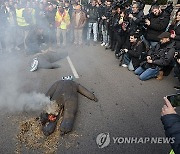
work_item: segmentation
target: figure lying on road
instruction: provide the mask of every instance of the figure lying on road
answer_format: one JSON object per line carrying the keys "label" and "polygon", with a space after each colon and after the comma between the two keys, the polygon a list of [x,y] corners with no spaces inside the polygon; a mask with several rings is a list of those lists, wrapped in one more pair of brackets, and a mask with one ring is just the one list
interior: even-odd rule
{"label": "figure lying on road", "polygon": [[30,71],[32,72],[37,70],[38,68],[51,69],[59,68],[61,66],[55,63],[56,62],[61,59],[62,59],[62,53],[58,52],[51,51],[47,51],[45,52],[36,54],[35,59],[34,57],[32,64],[31,62],[31,67]]}
{"label": "figure lying on road", "polygon": [[40,115],[40,119],[42,124],[42,129],[43,133],[47,136],[53,133],[56,127],[59,117],[60,113],[59,113],[62,108],[63,110],[63,118],[61,123],[60,126],[61,135],[62,135],[71,131],[73,127],[74,122],[76,113],[78,108],[78,93],[79,93],[90,99],[95,101],[96,103],[98,100],[94,94],[89,91],[84,87],[77,83],[71,80],[59,80],[54,83],[50,88],[46,94],[46,95],[50,97],[51,102],[47,107],[44,112]]}

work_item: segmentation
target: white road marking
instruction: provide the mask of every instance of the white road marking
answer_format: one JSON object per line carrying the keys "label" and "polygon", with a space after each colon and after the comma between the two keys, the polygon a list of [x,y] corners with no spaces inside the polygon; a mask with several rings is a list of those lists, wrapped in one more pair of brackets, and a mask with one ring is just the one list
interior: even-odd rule
{"label": "white road marking", "polygon": [[67,59],[73,73],[75,78],[79,78],[79,76],[71,60],[69,56],[67,56]]}

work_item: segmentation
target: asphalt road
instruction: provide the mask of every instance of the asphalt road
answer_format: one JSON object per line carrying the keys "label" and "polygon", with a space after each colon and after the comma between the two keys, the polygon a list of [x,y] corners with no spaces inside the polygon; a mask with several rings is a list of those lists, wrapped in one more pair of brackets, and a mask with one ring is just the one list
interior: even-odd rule
{"label": "asphalt road", "polygon": [[[21,66],[16,73],[16,77],[11,72],[5,71],[9,66],[0,65],[1,73],[6,72],[9,77],[17,79],[21,92],[30,92],[34,91],[44,93],[57,80],[66,75],[74,75],[67,59],[68,55],[72,63],[79,77],[80,78],[74,78],[75,81],[81,84],[91,91],[93,91],[99,100],[99,102],[94,102],[80,95],[79,96],[79,107],[73,131],[77,135],[72,146],[67,148],[64,141],[68,141],[68,134],[63,138],[61,138],[57,153],[102,153],[137,154],[141,153],[152,154],[167,154],[170,150],[169,144],[163,144],[159,143],[155,144],[147,143],[131,144],[113,143],[113,137],[135,137],[139,138],[152,137],[165,137],[163,127],[160,120],[160,114],[163,103],[163,96],[176,92],[172,87],[179,82],[175,79],[174,79],[172,74],[161,81],[154,79],[144,82],[139,80],[138,77],[126,69],[118,66],[119,62],[114,56],[114,53],[109,50],[106,50],[99,45],[96,46],[85,46],[81,47],[73,46],[69,46],[66,50],[58,49],[58,52],[62,52],[62,59],[57,62],[62,67],[54,70],[40,69],[33,73],[29,71],[29,67],[32,57],[33,56],[27,56],[23,53],[12,53],[0,56],[1,63],[10,56],[15,60],[19,58],[20,62],[17,66]],[[25,116],[29,114],[18,113],[6,110],[1,110],[0,115],[0,153],[7,154],[14,153],[16,140],[14,139],[18,129],[18,121],[14,122],[14,118],[18,119],[18,116]],[[110,134],[110,144],[106,147],[100,149],[96,143],[96,137],[101,133],[105,133],[105,132]],[[35,116],[39,113],[30,113],[30,116]],[[30,153],[36,153],[35,151],[27,150]],[[16,66],[12,65],[11,69],[16,69]],[[10,87],[14,84],[8,83]]]}

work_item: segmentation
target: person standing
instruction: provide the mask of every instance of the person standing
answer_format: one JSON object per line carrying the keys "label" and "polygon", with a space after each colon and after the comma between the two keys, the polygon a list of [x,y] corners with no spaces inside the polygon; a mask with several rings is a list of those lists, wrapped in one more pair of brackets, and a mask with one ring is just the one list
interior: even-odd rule
{"label": "person standing", "polygon": [[72,23],[74,27],[74,44],[77,45],[77,44],[82,45],[82,39],[83,29],[86,23],[86,17],[85,13],[81,10],[81,6],[79,5],[77,5],[75,9],[75,12],[73,12],[72,17]]}
{"label": "person standing", "polygon": [[92,29],[93,31],[93,36],[94,44],[98,43],[97,42],[98,30],[98,8],[96,6],[96,2],[97,1],[93,0],[91,4],[90,5],[90,6],[87,10],[88,26],[88,27],[87,41],[90,41],[91,35]]}
{"label": "person standing", "polygon": [[66,35],[67,29],[70,24],[70,17],[68,13],[67,13],[63,7],[62,3],[61,5],[59,5],[56,13],[55,20],[56,25],[57,29],[56,35],[57,41],[57,46],[60,46],[60,37],[61,33],[63,37],[63,41],[62,45],[65,46],[66,46]]}

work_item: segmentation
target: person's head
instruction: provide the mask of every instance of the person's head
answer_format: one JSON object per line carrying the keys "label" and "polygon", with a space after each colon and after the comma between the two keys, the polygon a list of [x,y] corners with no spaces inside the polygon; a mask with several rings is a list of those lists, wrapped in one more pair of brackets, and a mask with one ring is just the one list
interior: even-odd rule
{"label": "person's head", "polygon": [[111,7],[111,1],[106,1],[106,3],[105,3],[107,7]]}
{"label": "person's head", "polygon": [[5,1],[4,4],[7,8],[9,6],[9,2],[7,1]]}
{"label": "person's head", "polygon": [[69,1],[65,1],[64,6],[65,4],[65,8],[68,8],[70,4],[69,5]]}
{"label": "person's head", "polygon": [[158,37],[160,40],[161,45],[162,44],[166,43],[170,41],[170,35],[172,35],[168,32],[165,32],[161,33]]}
{"label": "person's head", "polygon": [[132,33],[130,36],[129,41],[130,39],[130,43],[134,43],[137,42],[138,38],[139,40],[139,34],[135,33]]}
{"label": "person's head", "polygon": [[176,13],[176,17],[175,18],[176,22],[179,22],[180,20],[180,11],[179,9]]}
{"label": "person's head", "polygon": [[62,12],[63,14],[64,10],[63,4],[59,4],[58,9],[61,14]]}
{"label": "person's head", "polygon": [[9,5],[11,6],[15,5],[14,4],[13,0],[9,0]]}
{"label": "person's head", "polygon": [[132,11],[133,13],[137,13],[139,10],[139,3],[134,3],[132,6]]}
{"label": "person's head", "polygon": [[96,0],[93,0],[91,4],[92,6],[96,6]]}
{"label": "person's head", "polygon": [[18,4],[16,3],[14,3],[14,8],[17,9],[18,9]]}
{"label": "person's head", "polygon": [[155,5],[153,6],[152,7],[151,11],[155,16],[159,16],[162,11],[159,5]]}
{"label": "person's head", "polygon": [[97,1],[100,6],[102,3],[102,1],[101,0],[97,0]]}
{"label": "person's head", "polygon": [[75,8],[75,10],[77,13],[81,11],[81,5],[77,5]]}
{"label": "person's head", "polygon": [[47,0],[43,0],[42,2],[44,6],[45,5],[47,4]]}
{"label": "person's head", "polygon": [[116,10],[118,14],[121,14],[121,10],[120,7],[116,7],[118,8]]}
{"label": "person's head", "polygon": [[54,11],[52,10],[54,9],[52,4],[48,6],[48,10],[50,11]]}

